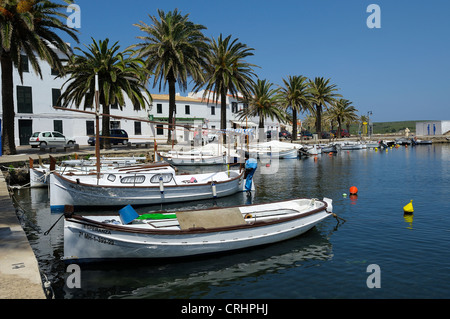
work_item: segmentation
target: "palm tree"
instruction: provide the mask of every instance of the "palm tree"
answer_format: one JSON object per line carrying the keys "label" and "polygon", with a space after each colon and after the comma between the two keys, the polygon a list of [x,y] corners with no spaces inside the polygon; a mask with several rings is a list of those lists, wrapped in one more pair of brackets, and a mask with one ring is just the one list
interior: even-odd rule
{"label": "palm tree", "polygon": [[[257,66],[245,61],[246,57],[253,56],[254,49],[240,42],[236,39],[232,40],[231,34],[223,40],[222,34],[216,39],[212,39],[210,47],[210,51],[207,57],[207,64],[205,70],[204,82],[197,85],[194,89],[198,91],[200,87],[205,86],[205,91],[203,98],[212,93],[212,99],[217,103],[220,96],[221,110],[221,130],[227,129],[226,110],[226,99],[228,92],[235,98],[239,98],[239,94],[248,97],[251,93],[251,89],[254,84],[252,77],[255,76],[252,68]],[[224,141],[225,143],[225,135],[223,134]]]}
{"label": "palm tree", "polygon": [[342,124],[345,123],[357,120],[358,119],[357,112],[356,108],[353,106],[351,101],[342,98],[336,101],[329,109],[329,114],[331,118],[336,120],[338,124],[337,137],[340,137],[341,135]]}
{"label": "palm tree", "polygon": [[22,80],[23,71],[22,64],[23,59],[22,54],[26,55],[34,71],[42,78],[41,69],[39,63],[39,59],[46,61],[54,69],[61,71],[62,67],[61,61],[55,52],[55,48],[59,50],[66,55],[70,55],[70,48],[55,31],[62,31],[78,42],[78,39],[75,32],[62,22],[58,18],[67,19],[67,16],[62,12],[68,7],[46,0],[3,0],[0,4],[0,39],[1,43],[0,50],[2,93],[2,102],[3,126],[2,145],[4,154],[16,154],[14,131],[15,116],[14,105],[13,66],[17,69]]}
{"label": "palm tree", "polygon": [[[97,73],[98,75],[99,87],[99,102],[103,105],[103,114],[110,114],[110,105],[117,104],[121,106],[125,106],[124,93],[130,98],[133,104],[144,108],[149,105],[152,99],[150,94],[146,87],[148,76],[142,60],[131,56],[132,51],[118,52],[120,48],[117,42],[109,48],[109,39],[97,42],[93,38],[93,43],[89,46],[87,52],[75,47],[82,55],[74,54],[71,58],[65,70],[66,74],[70,75],[70,78],[64,83],[63,88],[67,83],[67,87],[61,95],[60,99],[65,107],[73,103],[79,107],[84,99],[84,108],[91,108],[94,102],[95,88],[95,79]],[[102,118],[102,136],[110,136],[110,119],[107,115]],[[111,148],[110,139],[102,139],[102,148]]]}
{"label": "palm tree", "polygon": [[176,96],[175,85],[177,82],[181,90],[185,91],[187,88],[187,79],[191,76],[195,83],[203,81],[203,75],[202,71],[205,65],[205,57],[208,51],[207,38],[203,35],[202,30],[207,29],[203,25],[195,24],[189,20],[189,15],[183,15],[176,9],[167,13],[161,10],[158,10],[159,21],[157,17],[149,16],[154,24],[150,26],[141,21],[139,24],[134,24],[142,31],[146,33],[146,36],[138,36],[143,41],[130,47],[135,48],[140,57],[146,59],[146,66],[154,75],[154,88],[159,80],[159,89],[161,92],[162,84],[169,86],[169,124],[168,143],[172,138],[172,134],[176,104]]}
{"label": "palm tree", "polygon": [[247,117],[259,117],[259,130],[261,134],[264,132],[264,123],[266,118],[275,119],[281,122],[287,122],[287,115],[285,111],[282,107],[280,97],[276,88],[272,88],[273,84],[265,80],[258,79],[256,84],[252,87],[252,96],[243,99],[244,102],[248,103],[248,107],[241,110],[238,115],[241,120]]}
{"label": "palm tree", "polygon": [[310,90],[312,97],[312,101],[315,105],[316,125],[316,131],[320,139],[322,130],[321,125],[321,120],[323,107],[327,108],[330,105],[334,103],[337,97],[341,97],[341,94],[334,93],[338,90],[334,84],[330,84],[330,79],[325,80],[323,77],[316,77],[313,82],[310,79]]}
{"label": "palm tree", "polygon": [[311,99],[310,88],[306,77],[302,76],[289,76],[287,80],[283,79],[284,87],[279,87],[279,94],[283,101],[286,108],[290,108],[292,111],[292,121],[293,125],[292,134],[292,139],[295,140],[297,139],[297,112],[300,112],[310,110],[311,106]]}

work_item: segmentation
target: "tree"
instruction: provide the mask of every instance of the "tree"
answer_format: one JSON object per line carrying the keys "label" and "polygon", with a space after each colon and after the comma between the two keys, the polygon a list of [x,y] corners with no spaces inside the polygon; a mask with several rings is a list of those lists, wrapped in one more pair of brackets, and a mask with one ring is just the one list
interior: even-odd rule
{"label": "tree", "polygon": [[68,19],[62,10],[68,7],[45,0],[1,0],[0,5],[0,57],[1,65],[3,129],[2,144],[4,154],[16,154],[14,131],[15,116],[14,105],[14,95],[13,68],[16,68],[22,81],[23,69],[22,64],[23,58],[22,54],[26,55],[34,71],[42,78],[39,59],[46,61],[54,69],[62,71],[63,66],[54,48],[69,56],[70,48],[55,31],[62,31],[78,42],[77,34],[58,18]]}
{"label": "tree", "polygon": [[312,104],[311,99],[310,89],[307,78],[303,76],[289,76],[287,80],[283,79],[284,87],[279,87],[279,94],[281,98],[286,109],[290,108],[292,111],[292,121],[293,125],[292,134],[292,139],[295,140],[297,139],[297,113],[300,112],[310,110]]}
{"label": "tree", "polygon": [[285,122],[288,119],[285,111],[281,106],[281,100],[277,89],[273,88],[273,84],[265,80],[258,79],[256,84],[252,87],[252,95],[243,100],[248,103],[248,107],[240,111],[238,115],[241,120],[247,117],[259,117],[259,125],[260,133],[264,133],[264,123],[266,118],[275,119],[281,122]]}
{"label": "tree", "polygon": [[203,81],[203,69],[205,65],[205,60],[208,49],[208,39],[203,35],[202,30],[207,29],[203,25],[195,24],[189,20],[189,15],[183,15],[176,9],[167,13],[158,9],[158,18],[153,16],[149,16],[154,25],[149,26],[143,22],[134,25],[147,35],[137,37],[144,41],[130,47],[134,48],[141,58],[145,59],[147,69],[154,74],[154,88],[159,81],[159,91],[168,84],[169,88],[169,125],[168,142],[172,141],[172,133],[174,121],[174,116],[176,104],[176,95],[175,86],[177,82],[181,90],[186,91],[188,77],[192,77],[195,83]]}
{"label": "tree", "polygon": [[[212,39],[209,53],[207,57],[207,64],[205,70],[204,82],[197,85],[194,89],[198,91],[200,87],[205,86],[204,98],[212,93],[212,99],[217,103],[220,96],[221,112],[221,130],[227,129],[226,110],[226,98],[228,93],[237,99],[241,93],[245,98],[249,96],[254,82],[252,78],[255,75],[252,68],[257,66],[245,61],[246,57],[253,56],[253,49],[235,39],[233,41],[231,34],[223,40],[222,34],[216,39]],[[223,134],[224,141],[225,143],[225,134]]]}
{"label": "tree", "polygon": [[315,106],[316,124],[316,132],[320,139],[322,130],[321,125],[321,120],[323,107],[327,108],[330,105],[335,102],[336,98],[341,96],[340,94],[334,93],[338,90],[334,84],[330,84],[330,79],[325,80],[323,77],[316,77],[314,80],[309,82],[310,86],[310,90],[312,97],[311,99]]}
{"label": "tree", "polygon": [[350,100],[345,99],[341,98],[331,105],[329,109],[329,114],[331,118],[337,121],[338,125],[337,133],[337,137],[340,137],[343,123],[347,123],[359,119],[356,113],[357,111]]}
{"label": "tree", "polygon": [[[98,74],[99,90],[99,102],[103,107],[103,114],[110,114],[110,106],[117,103],[120,107],[125,106],[124,93],[130,98],[133,104],[144,108],[149,105],[152,99],[150,94],[146,87],[148,76],[142,60],[132,56],[133,51],[118,52],[120,48],[117,41],[109,48],[109,39],[97,41],[93,39],[93,43],[84,51],[79,48],[74,49],[80,51],[82,55],[74,54],[65,69],[65,73],[71,77],[62,86],[67,86],[61,95],[60,100],[64,106],[68,106],[73,102],[78,108],[84,100],[84,108],[90,108],[94,105],[95,89],[95,82],[96,74]],[[110,136],[110,119],[107,115],[102,118],[102,136]],[[102,148],[111,148],[110,139],[102,139]]]}

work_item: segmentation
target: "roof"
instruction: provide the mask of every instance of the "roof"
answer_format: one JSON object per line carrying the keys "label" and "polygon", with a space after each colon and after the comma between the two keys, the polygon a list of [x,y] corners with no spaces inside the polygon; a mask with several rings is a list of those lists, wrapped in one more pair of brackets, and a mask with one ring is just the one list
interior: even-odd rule
{"label": "roof", "polygon": [[[193,98],[180,96],[181,95],[176,95],[176,98],[175,98],[177,102],[192,102],[201,103],[201,100]],[[167,94],[151,94],[154,101],[157,100],[161,100],[168,101],[169,99],[169,95]]]}

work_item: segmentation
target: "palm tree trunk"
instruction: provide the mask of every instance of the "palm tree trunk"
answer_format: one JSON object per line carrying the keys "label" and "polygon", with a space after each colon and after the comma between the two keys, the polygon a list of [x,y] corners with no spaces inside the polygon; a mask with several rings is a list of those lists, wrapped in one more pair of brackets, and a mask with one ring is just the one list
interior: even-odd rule
{"label": "palm tree trunk", "polygon": [[321,137],[321,121],[322,109],[322,105],[320,104],[321,105],[316,105],[316,132],[318,135],[319,140]]}
{"label": "palm tree trunk", "polygon": [[226,141],[226,136],[225,132],[227,127],[226,110],[226,93],[227,93],[226,89],[222,89],[221,96],[221,127],[223,139],[223,142],[225,145]]}
{"label": "palm tree trunk", "polygon": [[292,113],[293,118],[292,135],[292,140],[297,140],[297,110],[295,109],[293,109],[293,115]]}
{"label": "palm tree trunk", "polygon": [[[167,142],[169,144],[173,143],[172,142],[172,137],[174,126],[174,116],[176,104],[176,90],[175,88],[176,80],[172,73],[168,75],[169,93],[169,115],[168,120],[169,126]],[[175,136],[173,138],[175,141]]]}
{"label": "palm tree trunk", "polygon": [[8,155],[12,155],[16,154],[16,150],[14,137],[15,127],[14,95],[13,70],[13,65],[10,54],[7,52],[3,52],[1,56],[1,66],[2,94],[2,110],[3,114],[2,123],[3,129],[2,140],[2,144],[3,154]]}

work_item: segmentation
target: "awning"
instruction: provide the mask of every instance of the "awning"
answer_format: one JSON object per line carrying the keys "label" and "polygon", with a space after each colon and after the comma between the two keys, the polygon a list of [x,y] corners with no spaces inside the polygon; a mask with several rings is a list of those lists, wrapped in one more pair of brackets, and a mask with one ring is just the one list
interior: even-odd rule
{"label": "awning", "polygon": [[257,128],[259,125],[253,122],[249,121],[237,121],[231,120],[232,123],[242,128],[243,127],[253,128]]}

